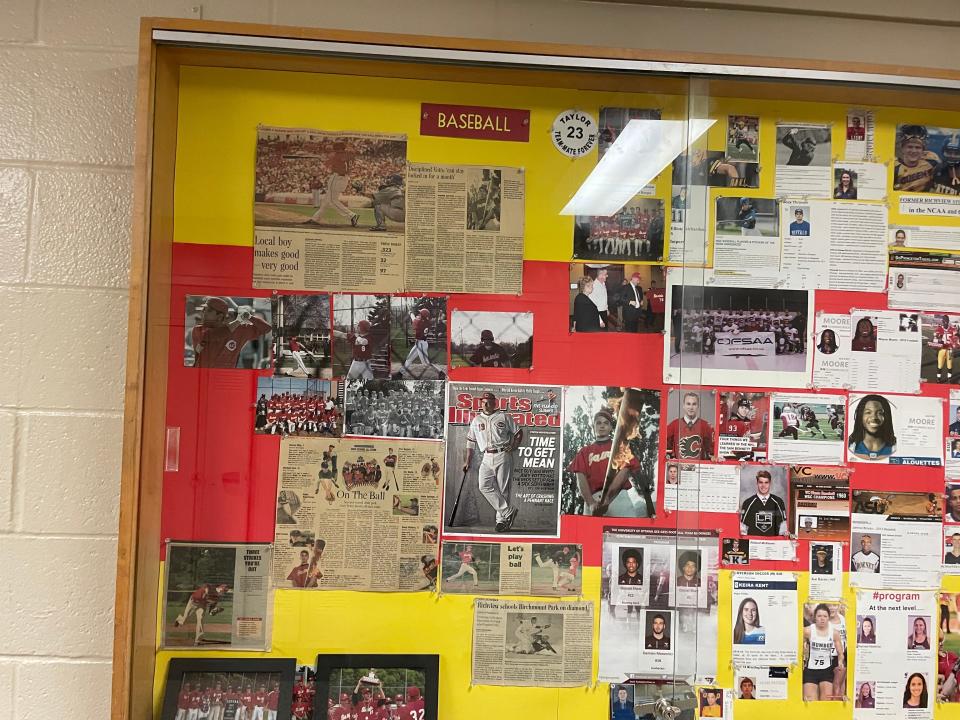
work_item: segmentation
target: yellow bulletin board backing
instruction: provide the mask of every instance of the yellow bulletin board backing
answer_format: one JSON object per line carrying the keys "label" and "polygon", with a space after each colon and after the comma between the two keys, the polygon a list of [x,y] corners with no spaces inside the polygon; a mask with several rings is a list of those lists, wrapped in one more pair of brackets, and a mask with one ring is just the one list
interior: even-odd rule
{"label": "yellow bulletin board backing", "polygon": [[[597,150],[579,159],[568,158],[555,149],[549,134],[554,118],[565,109],[584,109],[598,119],[600,107],[622,107],[661,110],[663,119],[686,120],[688,96],[673,94],[597,91],[359,76],[185,66],[181,72],[177,140],[174,230],[174,242],[253,246],[254,159],[257,125],[365,132],[406,133],[410,163],[492,164],[537,169],[526,174],[525,260],[570,261],[573,238],[573,218],[559,213],[597,163]],[[717,120],[707,133],[707,148],[713,151],[726,149],[727,115],[757,115],[760,119],[760,182],[758,188],[713,188],[711,196],[774,197],[774,170],[777,147],[775,134],[777,122],[831,124],[835,160],[842,160],[848,104],[787,100],[710,97],[707,116]],[[529,109],[532,117],[529,143],[420,136],[420,102]],[[878,107],[875,112],[875,162],[893,163],[896,124],[909,122],[960,129],[959,112]],[[925,216],[901,216],[894,191],[889,190],[890,224],[960,225],[960,219]],[[668,214],[671,195],[671,172],[669,167],[655,179],[656,197],[664,201]],[[708,227],[713,227],[715,204],[711,201]],[[665,257],[670,250],[667,232]]]}

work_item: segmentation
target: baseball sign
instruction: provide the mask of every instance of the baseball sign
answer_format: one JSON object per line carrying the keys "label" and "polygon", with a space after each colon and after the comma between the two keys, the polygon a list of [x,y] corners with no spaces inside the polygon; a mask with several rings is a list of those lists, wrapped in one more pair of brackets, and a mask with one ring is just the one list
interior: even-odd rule
{"label": "baseball sign", "polygon": [[591,151],[597,143],[598,137],[598,126],[594,117],[587,112],[571,109],[560,113],[553,122],[551,134],[554,145],[562,153],[572,158],[582,157]]}

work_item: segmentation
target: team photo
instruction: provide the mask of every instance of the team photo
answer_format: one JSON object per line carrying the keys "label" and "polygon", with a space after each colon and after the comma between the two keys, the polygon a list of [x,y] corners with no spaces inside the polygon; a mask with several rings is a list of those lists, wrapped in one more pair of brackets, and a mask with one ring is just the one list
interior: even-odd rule
{"label": "team photo", "polygon": [[443,439],[445,389],[443,381],[427,380],[369,380],[348,383],[346,387],[345,412],[345,431],[352,435],[400,438]]}

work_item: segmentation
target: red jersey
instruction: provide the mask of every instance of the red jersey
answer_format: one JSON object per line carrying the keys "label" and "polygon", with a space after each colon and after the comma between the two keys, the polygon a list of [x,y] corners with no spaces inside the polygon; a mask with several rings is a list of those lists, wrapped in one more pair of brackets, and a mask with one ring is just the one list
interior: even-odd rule
{"label": "red jersey", "polygon": [[665,311],[665,290],[661,288],[650,288],[646,294],[647,300],[651,311],[655,314],[663,314]]}
{"label": "red jersey", "polygon": [[[959,658],[954,652],[947,651],[945,655],[938,655],[938,671],[939,681],[938,685],[942,685],[944,681],[953,674],[953,668]],[[947,699],[948,702],[956,702],[960,697],[960,688],[950,695]]]}
{"label": "red jersey", "polygon": [[272,326],[260,318],[251,317],[249,322],[238,324],[232,327],[225,325],[215,328],[208,328],[202,325],[195,326],[192,331],[192,343],[196,353],[195,367],[214,368],[235,368],[239,354],[246,343],[270,331]]}
{"label": "red jersey", "polygon": [[669,458],[697,460],[707,460],[713,455],[713,429],[711,425],[701,418],[697,418],[692,424],[683,419],[674,419],[668,426],[666,451]]}
{"label": "red jersey", "polygon": [[412,321],[412,325],[416,340],[426,340],[426,333],[428,328],[429,322],[423,318],[417,317]]}
{"label": "red jersey", "polygon": [[610,458],[612,446],[612,438],[584,446],[577,454],[567,468],[568,472],[582,473],[586,476],[591,493],[602,490]]}
{"label": "red jersey", "polygon": [[352,346],[352,356],[353,360],[365,362],[371,360],[373,352],[372,343],[368,336],[349,334],[348,339]]}
{"label": "red jersey", "polygon": [[[292,582],[293,586],[301,588],[306,587],[309,571],[309,563],[301,564],[291,570],[286,579]],[[297,690],[300,686],[294,688],[294,692],[296,695]]]}

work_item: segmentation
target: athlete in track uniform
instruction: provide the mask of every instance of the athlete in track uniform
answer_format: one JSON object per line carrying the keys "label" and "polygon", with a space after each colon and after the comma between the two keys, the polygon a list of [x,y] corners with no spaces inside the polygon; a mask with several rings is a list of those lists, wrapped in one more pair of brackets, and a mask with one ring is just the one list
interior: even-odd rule
{"label": "athlete in track uniform", "polygon": [[[246,343],[268,333],[272,329],[270,323],[254,315],[250,306],[238,307],[231,298],[209,297],[200,308],[201,318],[191,331],[191,342],[195,354],[194,367],[205,368],[235,368],[241,351]],[[236,318],[228,322],[227,318],[231,309],[236,310]]]}
{"label": "athlete in track uniform", "polygon": [[494,342],[494,336],[492,331],[486,329],[481,332],[480,343],[469,359],[471,365],[483,367],[502,367],[507,368],[511,367],[511,361],[509,356],[502,346]]}
{"label": "athlete in track uniform", "polygon": [[498,408],[496,396],[490,391],[482,394],[482,411],[472,419],[466,438],[468,442],[463,468],[464,473],[469,471],[475,452],[483,454],[479,466],[478,478],[479,490],[496,512],[496,532],[505,532],[511,528],[518,513],[518,508],[511,504],[513,453],[523,440],[523,432],[516,424],[513,417]]}

